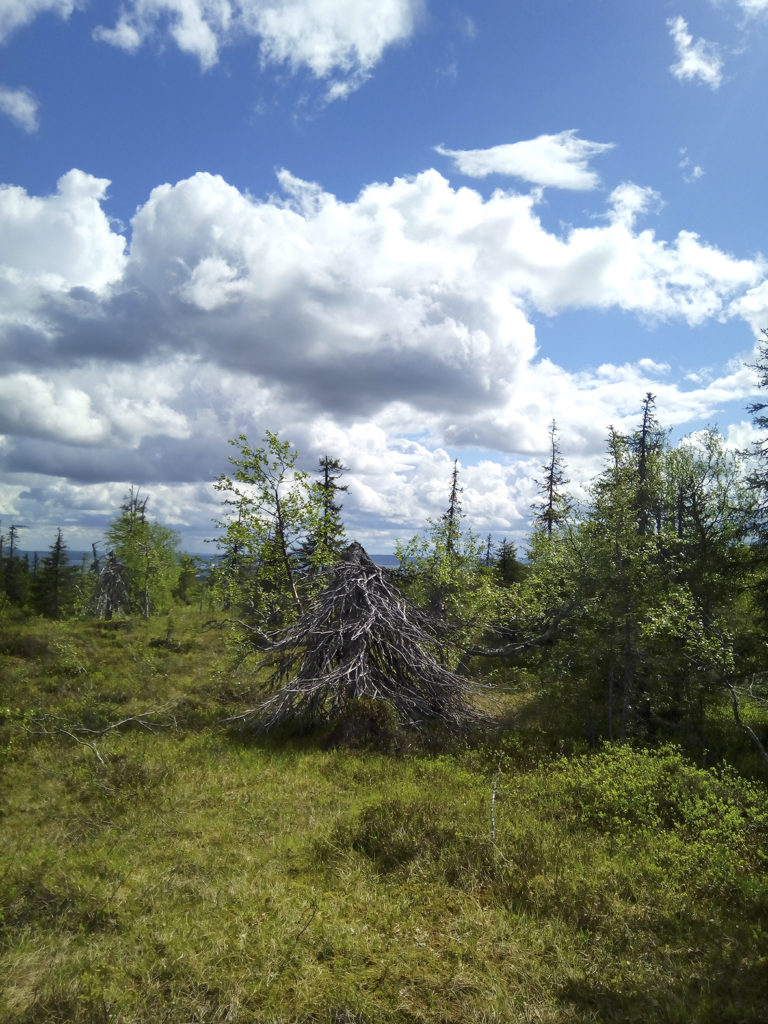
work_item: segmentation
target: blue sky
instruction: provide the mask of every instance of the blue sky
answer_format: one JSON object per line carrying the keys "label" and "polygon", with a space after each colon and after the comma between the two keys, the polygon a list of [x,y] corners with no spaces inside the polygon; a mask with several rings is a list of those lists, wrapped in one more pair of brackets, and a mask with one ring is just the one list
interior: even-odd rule
{"label": "blue sky", "polygon": [[428,0],[0,0],[0,522],[25,524],[27,546],[46,547],[60,525],[75,550],[96,541],[131,483],[142,487],[156,516],[179,531],[186,549],[201,550],[220,508],[211,481],[227,468],[228,438],[243,431],[254,441],[270,428],[296,444],[308,470],[327,452],[349,466],[345,511],[349,531],[373,551],[388,551],[446,504],[453,458],[460,459],[466,516],[478,532],[523,539],[553,416],[577,494],[599,467],[609,423],[631,429],[646,391],[656,393],[659,418],[679,437],[712,422],[739,448],[753,437],[745,407],[755,393],[748,362],[768,315],[765,190],[768,0],[534,0],[440,3]]}

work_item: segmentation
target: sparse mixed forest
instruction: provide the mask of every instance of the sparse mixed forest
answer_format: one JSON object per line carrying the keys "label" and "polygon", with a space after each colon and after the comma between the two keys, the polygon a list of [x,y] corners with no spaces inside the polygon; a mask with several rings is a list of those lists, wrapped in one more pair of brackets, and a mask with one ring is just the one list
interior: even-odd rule
{"label": "sparse mixed forest", "polygon": [[[151,518],[148,496],[132,488],[92,557],[72,566],[62,531],[36,565],[22,554],[16,525],[4,531],[0,552],[0,1022],[17,1023],[292,1022],[639,1022],[759,1024],[768,1013],[768,405],[749,409],[766,439],[748,453],[736,454],[713,428],[672,445],[648,393],[633,431],[608,430],[604,463],[584,502],[574,501],[554,420],[525,551],[475,534],[463,511],[460,466],[455,463],[442,512],[397,548],[397,568],[378,567],[344,530],[345,465],[325,455],[314,476],[298,470],[294,446],[268,431],[259,447],[237,436],[228,471],[215,482],[222,499],[217,561],[203,570],[171,530]],[[757,375],[768,386],[768,335]]]}

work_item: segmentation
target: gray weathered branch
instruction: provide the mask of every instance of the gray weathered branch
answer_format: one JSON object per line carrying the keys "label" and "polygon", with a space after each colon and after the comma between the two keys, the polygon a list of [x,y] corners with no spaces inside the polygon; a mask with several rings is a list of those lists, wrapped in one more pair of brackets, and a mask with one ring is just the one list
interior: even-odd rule
{"label": "gray weathered branch", "polygon": [[431,720],[457,731],[484,717],[472,706],[470,682],[441,664],[438,657],[441,625],[405,601],[382,569],[375,565],[358,542],[346,548],[340,561],[326,573],[328,584],[311,606],[293,625],[268,637],[264,658],[272,669],[270,684],[277,691],[259,706],[227,720],[253,720],[260,730],[267,730],[292,719],[308,717],[319,721],[336,719],[352,700],[362,698],[387,701],[394,707],[402,724],[418,727]]}

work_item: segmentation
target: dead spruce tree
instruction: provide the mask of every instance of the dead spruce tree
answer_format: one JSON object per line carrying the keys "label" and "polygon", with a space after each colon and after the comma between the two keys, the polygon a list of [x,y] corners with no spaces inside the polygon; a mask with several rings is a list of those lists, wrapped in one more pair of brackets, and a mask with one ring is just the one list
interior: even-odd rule
{"label": "dead spruce tree", "polygon": [[272,669],[271,684],[277,691],[256,708],[230,719],[248,722],[262,732],[293,721],[320,723],[340,720],[357,702],[387,702],[400,725],[419,728],[432,721],[454,733],[485,719],[472,705],[469,681],[445,668],[439,661],[440,624],[406,603],[382,570],[372,561],[359,543],[354,542],[345,549],[336,565],[327,571],[328,586],[318,594],[312,606],[289,627],[266,638],[265,655]]}
{"label": "dead spruce tree", "polygon": [[130,592],[127,571],[125,565],[118,560],[114,552],[110,550],[103,565],[98,571],[94,589],[89,604],[89,610],[98,617],[111,620],[116,612],[128,613],[130,606]]}

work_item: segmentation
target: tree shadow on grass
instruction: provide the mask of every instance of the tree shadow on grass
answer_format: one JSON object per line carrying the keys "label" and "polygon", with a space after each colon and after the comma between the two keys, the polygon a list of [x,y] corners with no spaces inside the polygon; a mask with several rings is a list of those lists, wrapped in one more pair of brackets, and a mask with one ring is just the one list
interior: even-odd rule
{"label": "tree shadow on grass", "polygon": [[768,1018],[768,973],[764,963],[757,962],[745,967],[737,962],[737,957],[724,958],[716,965],[710,962],[712,972],[706,976],[699,970],[693,972],[689,981],[681,982],[679,978],[647,983],[641,987],[611,988],[599,979],[571,979],[557,991],[560,1001],[570,1005],[587,1020],[598,1021],[602,1024],[648,1024],[653,1021],[668,1024],[764,1024]]}

